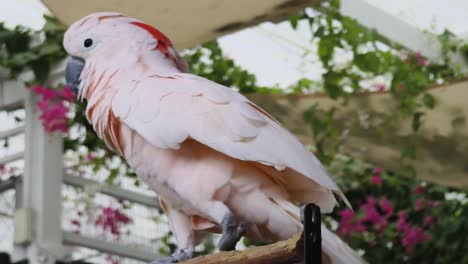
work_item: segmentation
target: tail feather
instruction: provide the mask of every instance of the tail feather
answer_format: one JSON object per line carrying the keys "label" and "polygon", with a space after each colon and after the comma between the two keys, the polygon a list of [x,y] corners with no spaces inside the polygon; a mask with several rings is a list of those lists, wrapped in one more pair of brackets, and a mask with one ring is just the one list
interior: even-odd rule
{"label": "tail feather", "polygon": [[[324,263],[335,264],[362,264],[367,263],[359,255],[340,238],[326,227],[326,226],[322,224],[321,232],[322,236],[322,250],[324,254]],[[275,199],[276,204],[280,206],[292,219],[296,224],[300,216],[300,212],[299,208],[287,200]]]}
{"label": "tail feather", "polygon": [[334,191],[335,195],[338,195],[339,197],[345,204],[348,208],[354,211],[354,210],[351,205],[349,201],[341,190],[336,190],[338,191]]}
{"label": "tail feather", "polygon": [[367,262],[362,259],[359,255],[335,234],[329,230],[326,226],[322,225],[322,249],[326,256],[329,261],[324,263],[337,264],[362,264]]}

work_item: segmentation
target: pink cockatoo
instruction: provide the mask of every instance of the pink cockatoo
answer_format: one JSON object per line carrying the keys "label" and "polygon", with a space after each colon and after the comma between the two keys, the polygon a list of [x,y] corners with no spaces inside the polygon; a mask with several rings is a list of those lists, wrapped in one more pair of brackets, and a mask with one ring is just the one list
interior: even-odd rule
{"label": "pink cockatoo", "polygon": [[[102,12],[89,15],[74,23],[65,33],[64,46],[71,58],[67,66],[66,77],[69,86],[78,94],[78,98],[87,100],[86,117],[107,146],[122,156],[141,179],[159,195],[162,206],[179,247],[178,251],[170,257],[157,260],[153,263],[175,263],[192,257],[194,248],[205,234],[211,232],[222,232],[218,246],[222,250],[233,250],[243,235],[255,240],[272,242],[287,239],[302,231],[298,204],[312,202],[319,206],[323,212],[330,212],[337,203],[335,195],[345,198],[319,161],[303,144],[270,115],[238,92],[203,78],[188,73],[185,62],[173,47],[169,38],[153,27],[138,20],[119,13]],[[324,252],[333,263],[362,263],[361,259],[337,237],[323,226],[322,238]]]}

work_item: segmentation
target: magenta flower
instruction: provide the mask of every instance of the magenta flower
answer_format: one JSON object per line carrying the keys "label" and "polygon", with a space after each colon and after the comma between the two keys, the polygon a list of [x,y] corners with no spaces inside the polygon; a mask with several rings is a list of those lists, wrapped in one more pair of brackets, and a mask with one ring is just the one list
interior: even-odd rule
{"label": "magenta flower", "polygon": [[36,86],[32,88],[33,92],[40,96],[40,100],[37,102],[37,106],[41,113],[39,117],[41,120],[44,128],[48,133],[52,133],[56,131],[67,133],[68,129],[67,118],[69,108],[65,105],[63,100],[70,100],[71,97],[70,92],[73,93],[70,89],[65,88],[56,92],[54,90],[50,89],[40,86]]}
{"label": "magenta flower", "polygon": [[420,52],[416,52],[414,55],[414,57],[416,61],[419,66],[425,66],[427,63],[426,59],[424,58]]}
{"label": "magenta flower", "polygon": [[405,233],[403,238],[401,241],[404,246],[405,246],[405,250],[407,254],[411,254],[413,249],[416,245],[421,243],[427,241],[430,237],[426,234],[424,232],[421,228],[417,227],[412,227],[414,228],[409,228]]}
{"label": "magenta flower", "polygon": [[381,92],[385,91],[386,90],[386,86],[383,84],[377,84],[373,86],[376,88],[376,91]]}
{"label": "magenta flower", "polygon": [[132,219],[125,214],[116,209],[109,207],[103,207],[100,215],[99,215],[95,221],[96,225],[101,227],[105,231],[109,231],[113,235],[119,238],[121,233],[120,229],[122,225],[131,223]]}
{"label": "magenta flower", "polygon": [[423,194],[425,191],[425,186],[423,184],[419,184],[414,190],[415,193],[418,194]]}
{"label": "magenta flower", "polygon": [[375,197],[372,196],[368,196],[366,199],[366,203],[363,205],[361,206],[364,207],[375,207],[376,203],[376,201]]}
{"label": "magenta flower", "polygon": [[371,181],[373,184],[378,185],[379,185],[379,186],[383,184],[383,181],[380,176],[374,175],[373,177],[372,175]]}
{"label": "magenta flower", "polygon": [[428,227],[434,224],[435,222],[435,221],[434,217],[430,216],[426,216],[423,220],[423,225],[424,227]]}
{"label": "magenta flower", "polygon": [[407,211],[402,211],[398,213],[397,224],[397,231],[400,232],[406,232],[410,227],[410,226],[407,222],[407,215],[408,217]]}
{"label": "magenta flower", "polygon": [[340,211],[339,212],[338,214],[343,218],[341,219],[349,220],[353,218],[354,218],[355,214],[352,209],[346,208],[348,209],[344,209]]}
{"label": "magenta flower", "polygon": [[357,219],[355,219],[355,213],[350,209],[344,209],[338,212],[341,217],[341,219],[339,227],[337,231],[338,235],[343,237],[350,236],[355,232],[363,232],[367,230],[365,226],[360,222],[362,221],[357,221]]}
{"label": "magenta flower", "polygon": [[424,207],[424,201],[421,199],[417,199],[415,203],[415,207],[414,209],[415,211],[419,211],[423,209]]}
{"label": "magenta flower", "polygon": [[429,207],[438,207],[440,204],[440,202],[438,201],[428,201],[427,204]]}
{"label": "magenta flower", "polygon": [[92,153],[88,153],[85,157],[85,161],[90,162],[94,160],[95,159],[95,155]]}
{"label": "magenta flower", "polygon": [[383,212],[388,216],[392,215],[394,212],[394,210],[389,200],[385,197],[383,197],[382,199],[381,197],[380,203],[379,205]]}
{"label": "magenta flower", "polygon": [[381,217],[379,213],[377,211],[375,207],[365,207],[364,209],[365,215],[362,219],[363,222],[368,222],[374,224],[380,222]]}
{"label": "magenta flower", "polygon": [[37,94],[42,96],[43,99],[48,100],[55,98],[56,95],[54,91],[50,89],[46,88],[42,86],[36,86],[32,88],[32,91]]}
{"label": "magenta flower", "polygon": [[381,177],[382,169],[381,167],[375,167],[373,177],[372,175],[371,182],[374,184],[378,185],[382,185],[383,183],[383,181]]}
{"label": "magenta flower", "polygon": [[380,176],[383,170],[381,167],[375,167],[374,174],[375,175],[376,175]]}
{"label": "magenta flower", "polygon": [[76,97],[75,93],[67,86],[65,86],[65,87],[57,91],[57,95],[61,97],[63,99],[69,102],[72,102]]}

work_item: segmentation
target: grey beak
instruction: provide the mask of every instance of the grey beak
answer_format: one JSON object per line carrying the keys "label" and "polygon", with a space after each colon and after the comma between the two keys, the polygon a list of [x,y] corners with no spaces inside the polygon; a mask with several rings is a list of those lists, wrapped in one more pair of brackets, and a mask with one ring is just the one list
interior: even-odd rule
{"label": "grey beak", "polygon": [[80,76],[83,69],[85,65],[85,60],[82,59],[77,57],[71,57],[68,62],[66,67],[65,76],[66,81],[68,86],[77,94],[78,94],[80,82]]}

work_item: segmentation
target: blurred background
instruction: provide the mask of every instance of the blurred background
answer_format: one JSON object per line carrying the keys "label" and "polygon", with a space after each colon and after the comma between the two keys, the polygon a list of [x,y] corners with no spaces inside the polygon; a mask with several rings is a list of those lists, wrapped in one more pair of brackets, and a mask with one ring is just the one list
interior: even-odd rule
{"label": "blurred background", "polygon": [[[370,263],[468,263],[468,124],[468,80],[468,0],[350,0],[170,1],[122,1],[0,0],[0,252],[8,253],[14,262],[27,259],[32,263],[84,262],[91,263],[143,263],[174,251],[175,245],[157,198],[136,176],[121,158],[108,150],[95,134],[84,116],[85,103],[74,104],[74,95],[64,84],[64,63],[66,56],[62,46],[63,33],[70,24],[87,14],[98,11],[118,11],[143,20],[164,32],[188,61],[191,72],[240,91],[273,115],[302,140],[326,166],[353,206],[353,211],[342,206],[323,218],[328,226]],[[213,252],[216,236],[196,248],[201,254]],[[253,246],[251,241],[243,240],[243,247]]]}

